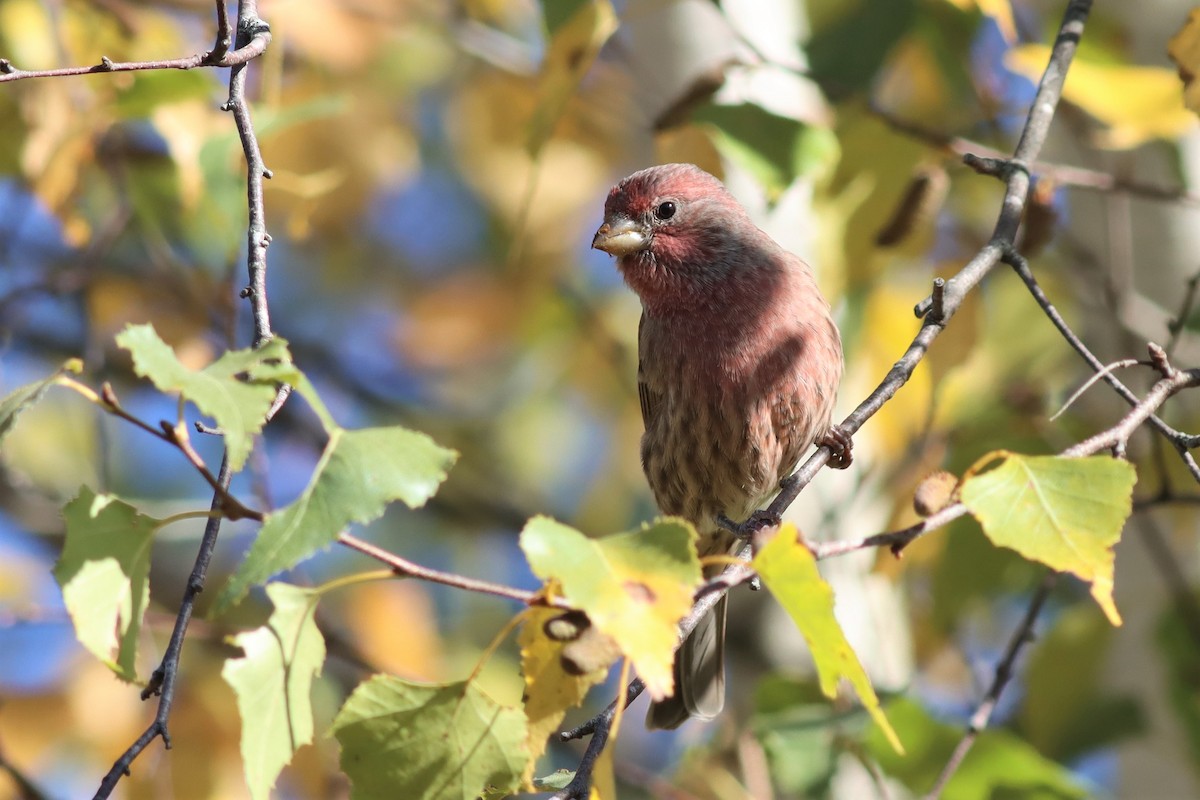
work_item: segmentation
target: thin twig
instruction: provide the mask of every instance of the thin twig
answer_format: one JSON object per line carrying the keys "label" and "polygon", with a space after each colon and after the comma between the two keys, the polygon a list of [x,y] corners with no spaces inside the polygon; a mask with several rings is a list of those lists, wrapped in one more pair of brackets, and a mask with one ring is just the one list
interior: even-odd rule
{"label": "thin twig", "polygon": [[[166,749],[172,748],[168,724],[177,681],[179,661],[188,626],[193,613],[196,597],[202,591],[221,523],[221,517],[214,515],[207,522],[196,559],[182,598],[172,634],[160,665],[155,669],[141,695],[144,701],[154,694],[159,696],[158,708],[153,721],[137,740],[120,756],[102,780],[93,800],[108,798],[122,777],[129,774],[132,763],[155,739],[161,737]],[[223,461],[218,479],[220,486],[227,490],[232,475],[227,456]],[[221,503],[220,492],[213,497],[212,511],[219,510]]]}
{"label": "thin twig", "polygon": [[[1181,203],[1187,205],[1200,205],[1200,195],[1185,188],[1171,188],[1127,180],[1109,173],[1075,166],[1039,161],[1034,161],[1030,167],[1034,172],[1051,180],[1057,185],[1092,191],[1121,194],[1157,201]],[[929,128],[910,120],[905,119],[874,103],[870,107],[871,113],[895,131],[961,158],[971,155],[987,159],[1004,160],[1004,153],[983,143]]]}
{"label": "thin twig", "polygon": [[[1002,256],[1023,281],[1043,312],[1071,347],[1096,371],[1103,372],[1104,365],[1072,330],[1042,290],[1026,260],[1012,248]],[[1149,421],[1173,446],[1198,482],[1200,482],[1200,470],[1189,450],[1200,444],[1200,437],[1190,435],[1177,430],[1154,414]],[[1127,402],[1134,406],[1140,399],[1114,375],[1110,372],[1103,375],[1103,379]]]}
{"label": "thin twig", "polygon": [[437,570],[419,565],[345,532],[338,535],[338,543],[377,560],[391,568],[397,575],[410,577],[474,592],[507,598],[529,605],[545,605],[567,609],[571,607],[560,598],[549,598],[538,592],[528,591]]}
{"label": "thin twig", "polygon": [[[153,63],[118,65],[104,58],[102,69],[84,68],[83,72],[163,68],[187,69],[196,66],[232,66],[228,109],[232,111],[248,162],[248,266],[251,285],[256,291],[251,304],[255,327],[255,347],[272,338],[265,291],[266,246],[270,239],[265,232],[261,180],[265,171],[244,95],[246,63],[263,53],[271,40],[270,27],[258,17],[256,0],[239,0],[236,50],[228,52],[231,33],[224,2],[217,0],[217,36],[213,51],[198,57],[197,63]],[[168,750],[171,746],[168,724],[176,687],[181,652],[198,594],[202,591],[220,530],[222,516],[215,514],[208,520],[165,655],[142,693],[143,701],[156,693],[160,697],[154,721],[118,759],[102,781],[94,798],[108,798],[123,775],[128,775],[133,761],[159,736]],[[223,459],[219,475],[214,479],[190,443],[182,421],[174,426],[163,423],[161,435],[179,448],[210,483],[214,491],[212,510],[262,520],[262,514],[246,508],[229,493],[231,474],[227,452]],[[42,76],[14,70],[9,62],[0,62],[0,80]],[[44,74],[82,74],[69,69]]]}
{"label": "thin twig", "polygon": [[1012,637],[1003,656],[996,666],[994,678],[986,694],[970,718],[966,733],[960,741],[925,799],[934,800],[939,797],[948,782],[957,770],[980,734],[988,725],[1004,689],[1011,678],[1016,659],[1024,646],[1033,640],[1033,629],[1042,608],[1055,585],[1059,574],[1051,572],[1044,579],[1034,594],[1024,617]]}
{"label": "thin twig", "polygon": [[[924,317],[924,323],[907,350],[891,369],[877,388],[840,425],[846,433],[853,434],[904,385],[924,356],[933,340],[941,333],[964,299],[1013,246],[1030,188],[1029,164],[1035,159],[1045,140],[1060,97],[1067,70],[1073,57],[1091,6],[1091,0],[1072,0],[1067,8],[1046,69],[1039,86],[1013,157],[1005,162],[1002,176],[1006,184],[1006,190],[991,240],[952,278],[946,282],[942,295],[942,315],[932,314],[933,298],[917,306],[918,313]],[[830,456],[828,448],[821,448],[802,465],[768,509],[769,514],[780,517],[825,464]]]}
{"label": "thin twig", "polygon": [[[250,300],[255,331],[252,345],[256,347],[273,338],[266,292],[266,254],[271,238],[266,229],[263,196],[263,179],[271,174],[265,165],[254,129],[249,107],[245,97],[246,70],[242,63],[231,69],[228,98],[223,108],[232,113],[247,163],[247,190],[249,217],[247,231],[247,256],[248,284],[241,294]],[[239,5],[238,20],[238,42],[243,48],[242,41],[262,38],[268,44],[270,40],[269,26],[258,17],[256,0],[242,0]]]}
{"label": "thin twig", "polygon": [[1145,363],[1131,358],[1117,361],[1106,365],[1090,377],[1074,392],[1067,399],[1054,414],[1049,417],[1048,421],[1053,422],[1064,413],[1090,388],[1104,377],[1118,369],[1123,369]]}
{"label": "thin twig", "polygon": [[[1164,361],[1157,364],[1164,373],[1164,377],[1116,424],[1059,453],[1063,457],[1083,457],[1093,455],[1105,450],[1114,450],[1121,454],[1129,437],[1172,395],[1186,388],[1200,386],[1200,369],[1176,370]],[[806,543],[818,561],[860,550],[888,546],[896,556],[914,540],[966,514],[969,510],[960,502],[955,502],[913,525],[895,531],[876,534],[861,539]],[[1163,351],[1151,345],[1152,360]]]}
{"label": "thin twig", "polygon": [[[0,58],[0,83],[37,78],[65,77],[92,74],[155,70],[188,70],[200,67],[228,68],[244,65],[263,53],[270,41],[269,28],[264,28],[261,35],[252,35],[247,42],[236,50],[220,52],[219,45],[209,51],[179,58],[132,62],[115,62],[105,56],[101,57],[100,63],[94,65],[37,70],[24,70],[14,66],[9,59]],[[241,18],[239,13],[239,27]]]}

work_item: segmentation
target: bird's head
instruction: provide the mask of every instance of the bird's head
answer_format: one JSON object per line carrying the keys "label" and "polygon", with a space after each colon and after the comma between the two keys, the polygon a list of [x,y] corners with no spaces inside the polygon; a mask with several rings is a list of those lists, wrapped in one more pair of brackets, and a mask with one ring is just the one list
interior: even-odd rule
{"label": "bird's head", "polygon": [[627,283],[639,294],[646,305],[666,310],[685,306],[745,264],[759,262],[754,251],[769,242],[719,180],[692,164],[670,164],[637,171],[613,187],[607,197],[603,222],[593,238],[592,247],[612,254]]}

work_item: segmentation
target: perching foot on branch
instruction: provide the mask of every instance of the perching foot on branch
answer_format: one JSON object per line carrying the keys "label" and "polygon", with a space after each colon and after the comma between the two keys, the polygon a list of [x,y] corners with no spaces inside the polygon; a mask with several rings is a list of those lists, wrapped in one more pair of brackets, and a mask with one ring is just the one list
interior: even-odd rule
{"label": "perching foot on branch", "polygon": [[781,522],[780,515],[764,509],[753,512],[744,522],[736,523],[723,515],[718,516],[717,521],[722,528],[734,534],[740,539],[750,542],[758,532],[766,529],[778,527]]}
{"label": "perching foot on branch", "polygon": [[853,458],[852,452],[853,444],[851,436],[841,425],[834,423],[816,442],[817,446],[830,448],[830,457],[827,465],[835,469],[846,469],[852,464]]}

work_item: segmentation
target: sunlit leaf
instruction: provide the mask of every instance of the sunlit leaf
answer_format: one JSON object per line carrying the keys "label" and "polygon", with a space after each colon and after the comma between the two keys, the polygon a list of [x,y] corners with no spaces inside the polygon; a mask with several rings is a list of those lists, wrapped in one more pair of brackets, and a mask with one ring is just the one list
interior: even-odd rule
{"label": "sunlit leaf", "polygon": [[[151,325],[132,325],[116,337],[117,344],[131,353],[136,373],[148,378],[162,391],[180,394],[205,414],[213,418],[222,431],[231,467],[235,471],[241,468],[252,447],[252,436],[260,431],[277,390],[275,383],[288,367],[277,367],[271,362],[290,362],[286,341],[276,338],[259,348],[226,352],[215,362],[199,371],[190,370],[180,362],[170,347],[162,341]],[[251,372],[255,377],[243,379],[242,374]]]}
{"label": "sunlit leaf", "polygon": [[1132,492],[1137,473],[1130,463],[1105,456],[1066,458],[1055,456],[1025,456],[1000,450],[981,459],[980,464],[1002,457],[1003,463],[993,470],[965,477],[961,492],[962,501],[981,524],[987,536],[998,546],[1008,547],[1055,570],[1069,572],[1091,584],[1091,594],[1114,625],[1122,621],[1112,598],[1114,559],[1113,549],[1132,510]]}
{"label": "sunlit leaf", "polygon": [[114,671],[124,681],[136,680],[136,650],[142,622],[149,599],[150,546],[160,520],[142,514],[133,506],[111,495],[96,495],[90,488],[82,487],[77,497],[62,509],[67,529],[63,554],[53,570],[80,642]]}
{"label": "sunlit leaf", "polygon": [[412,683],[390,676],[377,676],[357,687],[335,718],[330,732],[341,744],[341,766],[352,782],[352,797],[356,800],[474,800],[489,786],[500,792],[516,790],[527,763],[525,718],[520,710],[501,706],[470,683],[434,685]]}
{"label": "sunlit leaf", "polygon": [[[1109,128],[1098,137],[1098,145],[1113,149],[1129,149],[1156,138],[1174,140],[1196,126],[1196,117],[1184,105],[1177,74],[1172,70],[1156,67],[1091,63],[1077,57],[1072,62],[1063,90],[1063,98],[1084,110]],[[1043,45],[1026,45],[1009,51],[1005,59],[1006,67],[1037,82],[1048,63],[1050,49]]]}
{"label": "sunlit leaf", "polygon": [[314,678],[320,673],[325,657],[325,644],[314,618],[317,597],[313,591],[278,582],[268,585],[267,592],[275,608],[265,626],[236,635],[232,642],[245,653],[242,657],[227,660],[221,674],[235,692],[242,721],[241,751],[247,783],[254,800],[267,799],[279,773],[301,746],[311,743],[313,736],[311,690]]}
{"label": "sunlit leaf", "polygon": [[335,541],[338,534],[350,523],[367,523],[379,517],[388,504],[399,499],[411,508],[417,508],[436,492],[457,454],[439,446],[428,436],[399,426],[355,430],[333,429],[308,486],[293,503],[267,516],[248,555],[219,596],[213,614],[219,614],[241,598],[248,588],[293,565]]}
{"label": "sunlit leaf", "polygon": [[568,603],[585,612],[595,627],[612,638],[632,662],[653,698],[661,699],[673,693],[673,653],[678,641],[677,624],[691,609],[693,592],[702,580],[695,544],[696,534],[690,523],[666,517],[640,530],[594,539],[546,517],[531,519],[521,534],[520,544],[535,574],[544,580],[557,580]]}
{"label": "sunlit leaf", "polygon": [[819,574],[814,556],[798,539],[798,533],[794,525],[788,523],[763,547],[751,564],[764,583],[792,618],[807,642],[817,670],[822,691],[830,700],[837,696],[838,682],[843,678],[849,681],[859,699],[887,736],[897,752],[903,752],[902,745],[885,717],[876,694],[866,673],[846,638],[834,614],[834,598],[832,590]]}

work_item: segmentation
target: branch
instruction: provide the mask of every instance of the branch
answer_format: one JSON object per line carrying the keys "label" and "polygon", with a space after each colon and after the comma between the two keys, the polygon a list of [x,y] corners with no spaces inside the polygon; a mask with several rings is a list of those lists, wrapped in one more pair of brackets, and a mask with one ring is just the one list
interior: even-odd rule
{"label": "branch", "polygon": [[528,591],[437,570],[419,565],[349,534],[343,532],[338,535],[338,543],[377,560],[392,568],[396,575],[409,577],[465,590],[507,598],[529,605],[545,605],[558,608],[569,609],[573,608],[560,598],[548,598],[540,592]]}
{"label": "branch", "polygon": [[[1180,370],[1173,367],[1166,361],[1165,354],[1158,346],[1151,344],[1149,348],[1153,365],[1164,375],[1151,389],[1143,399],[1138,400],[1132,409],[1114,425],[1059,453],[1063,457],[1085,457],[1109,449],[1122,458],[1126,444],[1134,432],[1149,419],[1153,419],[1154,412],[1172,395],[1184,389],[1200,386],[1200,369]],[[870,548],[888,546],[896,556],[914,540],[966,514],[969,510],[960,502],[954,502],[913,525],[896,531],[877,534],[853,541],[805,542],[816,558],[820,560]],[[1194,498],[1185,498],[1180,501],[1185,502]]]}
{"label": "branch", "polygon": [[[193,612],[196,598],[202,590],[220,528],[221,516],[212,516],[207,522],[197,557],[183,595],[172,634],[160,665],[155,669],[141,695],[143,701],[156,694],[160,698],[154,720],[142,734],[117,760],[102,780],[93,800],[108,798],[122,777],[129,774],[132,763],[156,738],[162,737],[165,749],[171,749],[168,722],[176,685],[181,650]],[[227,491],[231,477],[227,457],[222,464],[218,479],[221,488]],[[219,492],[214,494],[212,510],[219,511],[221,500]]]}
{"label": "branch", "polygon": [[[217,35],[213,50],[195,60],[186,58],[176,63],[164,62],[118,65],[104,58],[102,69],[86,68],[83,72],[163,68],[189,69],[195,66],[232,66],[227,109],[232,111],[248,164],[248,267],[254,296],[251,304],[255,325],[255,347],[272,338],[265,289],[266,247],[270,240],[265,229],[261,180],[265,172],[244,94],[246,63],[262,54],[271,41],[270,27],[258,17],[256,0],[239,0],[236,50],[229,52],[230,26],[223,0],[217,0]],[[154,721],[120,757],[103,779],[94,797],[98,800],[109,797],[123,775],[128,775],[133,761],[159,736],[168,750],[171,746],[168,723],[177,680],[180,656],[197,595],[202,591],[220,530],[221,516],[215,515],[209,519],[185,590],[166,652],[142,694],[143,701],[156,694],[160,697]],[[183,424],[173,427],[164,424],[162,434],[184,452],[214,488],[212,510],[248,512],[228,491],[231,477],[227,454],[215,481],[190,445]],[[16,70],[8,62],[0,60],[0,81],[40,75]],[[286,399],[287,391],[283,386],[273,411]],[[253,512],[243,515],[261,519],[261,513]],[[68,70],[52,74],[82,74]]]}
{"label": "branch", "polygon": [[1056,583],[1058,573],[1048,573],[1035,593],[1021,623],[1015,631],[1002,658],[996,667],[993,680],[986,694],[970,718],[966,733],[955,749],[926,798],[930,800],[939,797],[948,782],[957,770],[980,734],[988,725],[1002,693],[1012,676],[1014,664],[1022,648],[1034,638],[1033,628],[1040,612]]}
{"label": "branch", "polygon": [[[1033,171],[1052,180],[1055,184],[1093,191],[1124,194],[1150,200],[1181,203],[1187,205],[1200,205],[1200,195],[1185,188],[1171,188],[1127,180],[1105,172],[1075,166],[1036,161],[1031,166]],[[972,155],[999,160],[1005,159],[1002,152],[980,142],[928,128],[916,122],[904,119],[872,102],[870,112],[895,131],[962,158]]]}
{"label": "branch", "polygon": [[[1071,347],[1116,391],[1118,395],[1133,406],[1140,401],[1090,350],[1072,330],[1042,290],[1025,259],[1013,249],[1008,249],[1004,255],[1005,262],[1009,264],[1023,281],[1044,313]],[[1189,450],[1200,445],[1200,437],[1187,434],[1173,428],[1157,416],[1151,415],[1150,422],[1174,447],[1195,479],[1200,483],[1200,468]]]}
{"label": "branch", "polygon": [[[967,296],[1013,246],[1016,234],[1028,197],[1031,182],[1028,164],[1032,163],[1044,143],[1060,97],[1067,70],[1073,57],[1091,6],[1091,0],[1071,0],[1067,8],[1046,69],[1041,80],[1018,144],[1011,159],[996,162],[995,173],[1006,182],[1006,190],[991,240],[957,274],[942,285],[935,283],[934,294],[917,306],[916,313],[924,318],[923,325],[901,358],[891,369],[877,388],[840,425],[847,434],[853,434],[906,383],[934,340],[941,332]],[[829,448],[820,448],[785,483],[785,488],[767,509],[768,514],[779,518],[826,463],[830,454]]]}
{"label": "branch", "polygon": [[[261,55],[270,43],[271,37],[269,26],[254,15],[252,27],[242,27],[245,20],[239,11],[239,48],[233,51],[228,51],[230,34],[227,15],[222,0],[217,0],[218,33],[216,43],[212,50],[180,58],[134,62],[115,62],[103,55],[99,64],[41,70],[22,70],[13,65],[8,59],[0,58],[0,83],[36,78],[64,77],[91,74],[173,69],[188,70],[200,67],[210,67],[221,68],[242,66]],[[243,32],[247,34],[245,43],[241,42]],[[254,4],[240,3],[241,7]]]}

